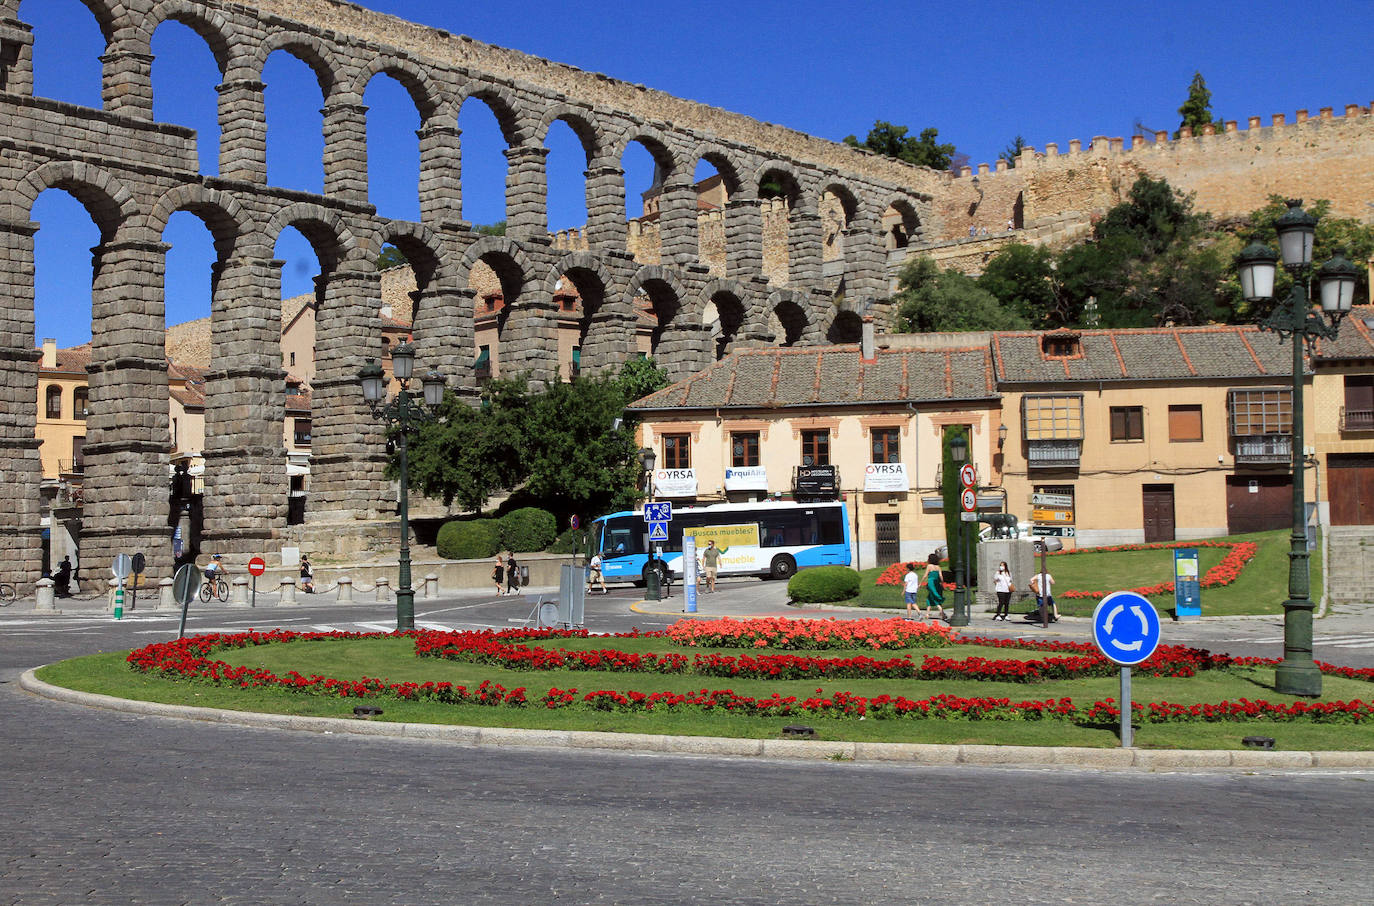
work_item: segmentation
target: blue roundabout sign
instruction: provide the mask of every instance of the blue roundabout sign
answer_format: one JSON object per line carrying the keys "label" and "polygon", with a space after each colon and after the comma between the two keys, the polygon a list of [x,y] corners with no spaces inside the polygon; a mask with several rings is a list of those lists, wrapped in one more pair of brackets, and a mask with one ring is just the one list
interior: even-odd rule
{"label": "blue roundabout sign", "polygon": [[1161,625],[1157,612],[1146,598],[1134,592],[1118,591],[1104,597],[1095,609],[1093,616],[1093,635],[1095,643],[1108,659],[1122,666],[1133,666],[1146,660],[1155,652],[1160,641]]}

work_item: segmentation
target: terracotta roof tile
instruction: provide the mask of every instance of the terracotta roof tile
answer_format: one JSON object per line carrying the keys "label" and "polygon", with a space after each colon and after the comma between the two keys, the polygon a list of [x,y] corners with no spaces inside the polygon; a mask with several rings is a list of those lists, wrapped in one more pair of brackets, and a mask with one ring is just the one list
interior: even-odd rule
{"label": "terracotta roof tile", "polygon": [[1350,313],[1342,320],[1337,337],[1333,340],[1320,340],[1316,347],[1314,357],[1319,360],[1328,360],[1369,359],[1374,358],[1374,306],[1359,306],[1352,309]]}
{"label": "terracotta roof tile", "polygon": [[1000,383],[1055,383],[1068,381],[1175,380],[1256,377],[1287,373],[1288,346],[1275,335],[1262,332],[1252,326],[1206,326],[1162,329],[1079,330],[1081,356],[1048,356],[1042,353],[1040,332],[1003,332],[993,337],[993,352]]}

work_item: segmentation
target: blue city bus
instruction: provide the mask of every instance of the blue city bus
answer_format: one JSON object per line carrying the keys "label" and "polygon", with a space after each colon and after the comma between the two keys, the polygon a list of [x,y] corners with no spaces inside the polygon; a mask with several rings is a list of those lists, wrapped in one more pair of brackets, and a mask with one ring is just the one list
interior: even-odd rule
{"label": "blue city bus", "polygon": [[[712,539],[721,553],[718,575],[763,575],[786,580],[799,569],[823,565],[851,565],[850,527],[845,502],[804,503],[779,502],[725,503],[672,509],[673,520],[667,524],[667,540],[652,543],[653,549],[659,552],[659,576],[682,576],[682,547],[684,534],[695,537],[698,552]],[[601,553],[606,580],[646,582],[650,565],[649,527],[640,511],[622,511],[597,518],[591,525],[589,548]]]}

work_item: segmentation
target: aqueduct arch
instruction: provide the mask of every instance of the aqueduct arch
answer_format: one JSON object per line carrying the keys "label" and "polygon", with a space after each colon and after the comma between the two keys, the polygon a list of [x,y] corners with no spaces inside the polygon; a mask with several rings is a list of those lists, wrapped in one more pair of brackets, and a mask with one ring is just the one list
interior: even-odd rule
{"label": "aqueduct arch", "polygon": [[[896,200],[922,224],[939,219],[930,202],[941,176],[728,112],[328,0],[84,0],[105,37],[101,110],[33,96],[32,35],[15,0],[0,0],[0,103],[9,125],[0,179],[0,375],[10,402],[0,414],[3,487],[15,504],[0,515],[0,559],[21,566],[6,580],[33,581],[39,569],[39,458],[35,431],[38,367],[34,328],[32,203],[46,188],[67,188],[85,204],[102,232],[93,289],[93,341],[82,558],[93,565],[127,550],[145,551],[151,575],[168,575],[172,562],[166,514],[168,439],[161,230],[173,212],[188,209],[205,220],[215,238],[215,358],[207,378],[207,528],[218,550],[262,553],[287,540],[284,455],[277,441],[284,398],[280,349],[280,264],[271,257],[277,235],[290,225],[304,232],[320,258],[309,524],[373,518],[389,508],[382,439],[354,384],[379,324],[380,284],[374,258],[384,242],[400,247],[416,266],[413,332],[424,357],[473,389],[473,298],[467,275],[477,260],[492,262],[520,287],[505,357],[538,380],[559,374],[550,289],[566,276],[582,293],[586,365],[606,369],[633,353],[637,308],[645,299],[662,314],[653,338],[674,378],[710,364],[719,352],[703,311],[734,342],[821,342],[831,304],[822,274],[819,188],[843,185],[859,215],[848,227],[846,246],[877,250],[845,263],[848,290],[885,288],[881,212]],[[268,185],[263,67],[277,49],[309,64],[324,94],[324,191],[318,196]],[[188,25],[208,43],[219,67],[220,177],[200,175],[194,131],[153,121],[151,36],[168,19]],[[420,224],[381,219],[368,201],[365,88],[381,72],[406,86],[420,114]],[[494,109],[508,143],[507,236],[481,238],[462,219],[462,149],[456,114],[469,97]],[[544,138],[555,119],[571,125],[587,153],[585,249],[557,248],[548,234]],[[656,262],[637,261],[626,251],[625,186],[619,155],[632,139],[650,146],[663,169]],[[723,276],[703,265],[692,173],[702,158],[716,167],[726,188]],[[770,282],[764,274],[764,175],[786,173],[789,211],[785,276]]]}

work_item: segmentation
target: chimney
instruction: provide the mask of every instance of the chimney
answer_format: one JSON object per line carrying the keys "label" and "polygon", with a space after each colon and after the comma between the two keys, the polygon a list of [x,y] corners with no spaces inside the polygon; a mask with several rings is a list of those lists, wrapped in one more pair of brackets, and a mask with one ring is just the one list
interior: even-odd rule
{"label": "chimney", "polygon": [[57,350],[55,338],[44,338],[42,342],[42,348],[41,367],[50,368],[55,368],[57,365]]}
{"label": "chimney", "polygon": [[865,362],[873,362],[876,358],[875,329],[873,315],[863,316],[861,334],[861,360]]}

